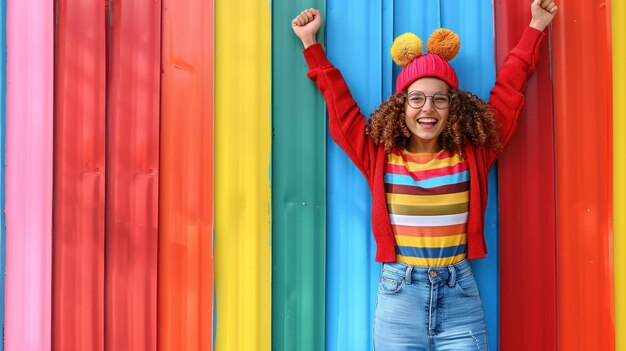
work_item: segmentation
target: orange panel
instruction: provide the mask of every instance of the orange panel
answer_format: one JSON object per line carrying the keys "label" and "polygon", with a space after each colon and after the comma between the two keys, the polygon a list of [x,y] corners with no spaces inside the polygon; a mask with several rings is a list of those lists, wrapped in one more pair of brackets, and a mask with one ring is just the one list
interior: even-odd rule
{"label": "orange panel", "polygon": [[161,116],[159,203],[158,317],[158,350],[210,350],[212,346],[213,284],[212,247],[213,209],[213,32],[214,21],[213,1],[191,0],[163,0]]}
{"label": "orange panel", "polygon": [[571,0],[559,3],[560,10],[553,26],[555,115],[557,175],[557,334],[559,350],[614,350],[614,327],[612,217],[612,104],[610,14],[605,1],[592,0]]}

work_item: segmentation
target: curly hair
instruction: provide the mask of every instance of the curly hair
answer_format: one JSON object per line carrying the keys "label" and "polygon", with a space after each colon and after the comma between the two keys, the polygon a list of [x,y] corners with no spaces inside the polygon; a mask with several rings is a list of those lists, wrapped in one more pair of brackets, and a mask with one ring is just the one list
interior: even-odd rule
{"label": "curly hair", "polygon": [[[470,92],[460,90],[450,89],[451,102],[449,107],[450,111],[445,128],[439,137],[442,148],[451,151],[457,151],[462,154],[467,142],[471,142],[474,146],[491,148],[499,152],[501,148],[497,131],[498,126],[493,114],[483,100]],[[371,114],[365,133],[370,136],[376,145],[382,144],[386,152],[399,148],[407,147],[412,134],[405,122],[405,105],[407,94],[405,90],[399,95],[392,95],[378,107],[376,111]]]}

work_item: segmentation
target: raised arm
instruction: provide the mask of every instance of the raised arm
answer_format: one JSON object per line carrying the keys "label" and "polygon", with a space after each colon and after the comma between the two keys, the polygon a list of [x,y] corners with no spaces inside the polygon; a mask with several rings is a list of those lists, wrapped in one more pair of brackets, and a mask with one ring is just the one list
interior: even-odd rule
{"label": "raised arm", "polygon": [[[499,124],[500,141],[503,147],[507,145],[517,128],[517,122],[519,115],[525,104],[525,94],[527,82],[534,72],[538,63],[541,43],[546,35],[544,31],[551,22],[557,11],[557,7],[553,0],[536,0],[531,4],[532,18],[529,26],[524,32],[519,42],[508,54],[498,73],[495,85],[491,92],[488,104]],[[496,152],[490,151],[490,166],[497,157]]]}
{"label": "raised arm", "polygon": [[328,108],[330,134],[333,139],[346,153],[367,179],[371,182],[370,165],[375,162],[376,152],[376,147],[371,139],[365,133],[366,118],[361,112],[356,102],[353,98],[345,81],[338,69],[330,63],[322,47],[316,40],[316,35],[321,26],[322,20],[320,12],[315,9],[309,9],[301,12],[292,22],[292,27],[296,35],[301,39],[305,49],[303,53],[309,67],[307,76],[316,83],[324,98]]}

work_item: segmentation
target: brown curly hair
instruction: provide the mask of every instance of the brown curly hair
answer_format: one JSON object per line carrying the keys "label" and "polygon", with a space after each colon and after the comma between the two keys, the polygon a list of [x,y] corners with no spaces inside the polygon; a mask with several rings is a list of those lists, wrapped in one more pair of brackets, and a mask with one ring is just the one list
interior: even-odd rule
{"label": "brown curly hair", "polygon": [[[458,151],[461,155],[467,142],[471,142],[475,147],[488,147],[500,152],[501,148],[497,131],[497,123],[492,113],[485,102],[477,96],[467,91],[450,89],[449,93],[451,97],[450,110],[446,127],[439,137],[442,148],[449,151]],[[371,114],[365,133],[370,136],[376,145],[382,143],[386,152],[390,152],[394,149],[406,147],[412,135],[405,122],[405,104],[407,95],[406,90],[399,95],[392,95],[378,107],[376,111]]]}

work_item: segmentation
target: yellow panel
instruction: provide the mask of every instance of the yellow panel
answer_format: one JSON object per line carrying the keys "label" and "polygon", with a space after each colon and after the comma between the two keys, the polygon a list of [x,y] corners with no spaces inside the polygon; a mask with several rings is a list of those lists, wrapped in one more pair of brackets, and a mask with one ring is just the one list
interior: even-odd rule
{"label": "yellow panel", "polygon": [[612,24],[613,78],[613,102],[614,106],[613,117],[613,164],[614,232],[614,246],[615,312],[615,333],[616,341],[615,350],[626,350],[626,98],[626,67],[624,63],[626,59],[626,3],[622,0],[618,0],[611,3]]}
{"label": "yellow panel", "polygon": [[270,1],[241,0],[237,1],[216,0],[215,78],[215,209],[214,258],[216,297],[216,350],[269,350],[271,346],[271,271],[270,230],[271,226],[270,175]]}

